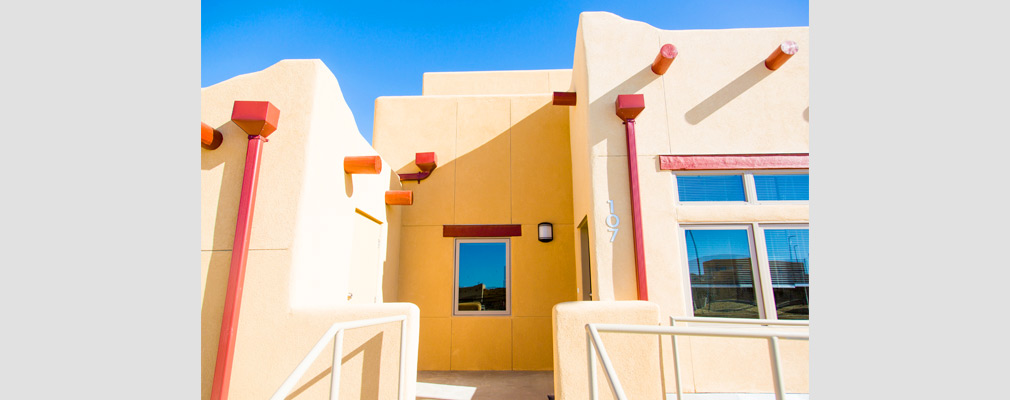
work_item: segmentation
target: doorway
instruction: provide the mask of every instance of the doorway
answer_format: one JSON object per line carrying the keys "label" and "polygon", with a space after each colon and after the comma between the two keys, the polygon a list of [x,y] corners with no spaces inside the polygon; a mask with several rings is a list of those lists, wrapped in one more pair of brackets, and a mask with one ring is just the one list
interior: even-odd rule
{"label": "doorway", "polygon": [[590,255],[588,224],[587,217],[584,217],[578,227],[580,234],[581,261],[582,291],[581,301],[592,301],[592,295]]}

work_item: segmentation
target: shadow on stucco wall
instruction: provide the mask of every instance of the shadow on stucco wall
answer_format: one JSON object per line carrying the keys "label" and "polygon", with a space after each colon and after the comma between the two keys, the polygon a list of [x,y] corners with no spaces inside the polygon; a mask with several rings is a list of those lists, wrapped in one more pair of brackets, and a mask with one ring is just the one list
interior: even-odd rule
{"label": "shadow on stucco wall", "polygon": [[623,82],[619,84],[603,95],[598,99],[616,99],[618,94],[634,94],[654,81],[662,79],[662,75],[655,74],[651,69],[651,64],[645,64],[643,68],[627,79]]}
{"label": "shadow on stucco wall", "polygon": [[685,113],[685,120],[692,125],[696,125],[768,76],[773,72],[764,66],[764,60],[760,61],[750,69]]}
{"label": "shadow on stucco wall", "polygon": [[203,397],[208,397],[216,361],[221,322],[229,274],[234,233],[245,163],[245,152],[248,142],[248,135],[230,121],[217,128],[222,134],[224,140],[219,148],[212,151],[202,150],[201,165],[202,171],[222,167],[220,188],[213,231],[211,249],[200,249],[210,253],[201,309],[201,367],[204,392]]}
{"label": "shadow on stucco wall", "polygon": [[[371,379],[373,384],[369,386],[369,377],[378,377],[380,373],[381,357],[381,346],[384,332],[380,332],[343,357],[340,365],[346,364],[359,355],[362,357],[362,366],[360,386],[360,399],[365,400],[379,399],[379,379]],[[284,400],[294,400],[304,392],[332,375],[332,365],[310,379],[306,383],[292,391]],[[321,383],[327,386],[328,392],[330,381]],[[332,354],[332,350],[323,352],[323,354]]]}

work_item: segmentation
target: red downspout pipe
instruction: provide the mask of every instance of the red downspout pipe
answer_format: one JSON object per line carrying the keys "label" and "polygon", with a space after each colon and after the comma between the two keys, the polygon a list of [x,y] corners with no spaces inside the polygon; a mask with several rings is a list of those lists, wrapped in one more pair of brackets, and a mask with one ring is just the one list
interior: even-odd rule
{"label": "red downspout pipe", "polygon": [[[244,172],[229,274],[211,396],[212,400],[223,400],[228,398],[231,371],[241,303],[243,286],[251,235],[251,230],[263,144],[268,141],[266,137],[276,129],[277,109],[267,102],[244,102],[236,101],[232,116],[232,120],[249,134]],[[249,113],[256,114],[260,109],[265,110],[262,120],[257,121],[258,117]]]}
{"label": "red downspout pipe", "polygon": [[648,294],[644,245],[644,237],[642,225],[640,191],[637,160],[637,151],[635,131],[635,118],[644,108],[644,95],[619,95],[617,102],[617,114],[624,122],[626,129],[630,189],[632,212],[633,233],[635,254],[636,273],[638,296],[638,300],[648,300]]}

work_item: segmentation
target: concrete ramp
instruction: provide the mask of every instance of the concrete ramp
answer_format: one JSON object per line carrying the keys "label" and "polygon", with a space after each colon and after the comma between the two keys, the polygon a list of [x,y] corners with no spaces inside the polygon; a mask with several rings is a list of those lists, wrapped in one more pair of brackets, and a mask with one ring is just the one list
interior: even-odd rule
{"label": "concrete ramp", "polygon": [[451,385],[430,383],[417,382],[416,387],[416,399],[423,399],[452,400],[471,400],[476,390],[476,387]]}

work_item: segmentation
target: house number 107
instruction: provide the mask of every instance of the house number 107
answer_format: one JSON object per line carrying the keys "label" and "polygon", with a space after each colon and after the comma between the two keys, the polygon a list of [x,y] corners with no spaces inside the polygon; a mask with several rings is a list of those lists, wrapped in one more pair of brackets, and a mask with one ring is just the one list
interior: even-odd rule
{"label": "house number 107", "polygon": [[614,209],[613,200],[608,200],[609,205],[610,209],[610,214],[605,218],[605,222],[608,227],[608,231],[612,231],[612,236],[609,242],[613,242],[616,238],[619,228],[620,221],[619,217],[615,214]]}

